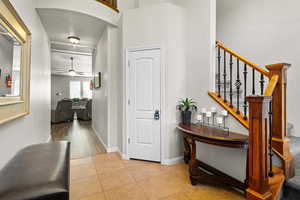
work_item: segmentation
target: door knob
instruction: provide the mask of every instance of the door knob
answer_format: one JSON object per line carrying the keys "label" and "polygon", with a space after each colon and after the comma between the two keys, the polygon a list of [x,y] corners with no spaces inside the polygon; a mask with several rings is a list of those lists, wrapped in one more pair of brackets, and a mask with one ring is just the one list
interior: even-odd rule
{"label": "door knob", "polygon": [[159,120],[160,118],[160,114],[159,110],[156,110],[154,114],[154,120]]}

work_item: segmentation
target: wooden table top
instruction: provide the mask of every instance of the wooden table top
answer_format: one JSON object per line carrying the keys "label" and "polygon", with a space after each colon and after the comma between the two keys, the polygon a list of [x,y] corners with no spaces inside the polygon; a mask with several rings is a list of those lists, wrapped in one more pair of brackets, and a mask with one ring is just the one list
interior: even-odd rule
{"label": "wooden table top", "polygon": [[235,148],[247,148],[248,144],[248,137],[249,136],[238,133],[225,131],[224,130],[212,127],[197,125],[193,124],[191,125],[187,125],[179,124],[177,128],[184,133],[194,137],[198,141],[214,145]]}

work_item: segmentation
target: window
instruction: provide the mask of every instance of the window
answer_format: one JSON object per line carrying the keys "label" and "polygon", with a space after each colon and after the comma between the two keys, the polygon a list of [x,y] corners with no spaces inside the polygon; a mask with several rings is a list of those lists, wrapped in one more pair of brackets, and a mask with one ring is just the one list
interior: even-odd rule
{"label": "window", "polygon": [[90,81],[82,81],[78,80],[76,81],[72,80],[71,82],[70,80],[70,97],[71,99],[76,98],[87,98],[91,99],[92,97],[92,90],[90,88]]}
{"label": "window", "polygon": [[91,99],[92,97],[92,90],[90,88],[90,81],[83,81],[82,84],[82,93],[83,91],[82,96],[82,98],[87,98]]}
{"label": "window", "polygon": [[81,82],[79,81],[70,81],[70,97],[71,99],[76,98],[81,98]]}

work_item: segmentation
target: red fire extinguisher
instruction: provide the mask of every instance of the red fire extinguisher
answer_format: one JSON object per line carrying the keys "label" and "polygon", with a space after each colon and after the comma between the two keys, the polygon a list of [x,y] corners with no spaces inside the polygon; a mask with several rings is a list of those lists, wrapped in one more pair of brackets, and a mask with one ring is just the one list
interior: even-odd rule
{"label": "red fire extinguisher", "polygon": [[93,90],[94,86],[92,79],[90,82],[90,90]]}
{"label": "red fire extinguisher", "polygon": [[6,84],[7,88],[11,88],[12,86],[12,79],[10,75],[9,74],[6,78]]}

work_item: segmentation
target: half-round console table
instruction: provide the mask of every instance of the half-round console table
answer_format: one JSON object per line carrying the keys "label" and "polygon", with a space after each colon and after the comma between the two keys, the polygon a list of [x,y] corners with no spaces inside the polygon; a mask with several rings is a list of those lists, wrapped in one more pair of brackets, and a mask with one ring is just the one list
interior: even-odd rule
{"label": "half-round console table", "polygon": [[185,145],[184,158],[185,162],[189,164],[190,179],[193,186],[199,183],[220,185],[223,186],[227,186],[244,191],[247,189],[247,182],[248,176],[247,174],[245,182],[242,182],[199,160],[196,157],[196,142],[200,142],[223,147],[242,149],[248,149],[248,136],[237,133],[225,131],[224,130],[212,127],[196,125],[187,125],[179,124],[177,128],[178,128],[183,135],[184,139],[184,147]]}

